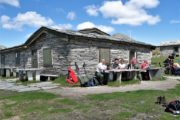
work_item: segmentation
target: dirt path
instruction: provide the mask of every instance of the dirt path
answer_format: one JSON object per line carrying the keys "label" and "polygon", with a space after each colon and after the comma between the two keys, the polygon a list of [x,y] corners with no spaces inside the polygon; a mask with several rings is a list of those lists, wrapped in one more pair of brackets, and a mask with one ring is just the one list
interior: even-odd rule
{"label": "dirt path", "polygon": [[178,84],[180,84],[180,77],[168,77],[167,80],[163,81],[142,81],[141,84],[128,85],[124,86],[116,87],[103,86],[87,87],[86,88],[76,87],[71,88],[69,87],[56,88],[56,89],[45,90],[45,91],[53,93],[66,97],[75,97],[90,94],[108,93],[117,92],[135,91],[138,90],[165,90],[173,88]]}

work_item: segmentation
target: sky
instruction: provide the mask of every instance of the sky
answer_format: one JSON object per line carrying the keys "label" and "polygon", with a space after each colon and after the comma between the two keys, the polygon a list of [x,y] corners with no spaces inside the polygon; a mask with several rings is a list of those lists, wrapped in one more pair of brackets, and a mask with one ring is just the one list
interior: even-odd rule
{"label": "sky", "polygon": [[0,0],[0,45],[3,45],[7,47],[10,47],[22,44],[30,37],[30,35],[40,28],[42,26],[46,26],[58,29],[64,29],[77,30],[96,27],[103,31],[108,33],[112,35],[117,33],[121,33],[130,36],[136,40],[155,45],[168,41],[175,41],[180,40],[180,0]]}

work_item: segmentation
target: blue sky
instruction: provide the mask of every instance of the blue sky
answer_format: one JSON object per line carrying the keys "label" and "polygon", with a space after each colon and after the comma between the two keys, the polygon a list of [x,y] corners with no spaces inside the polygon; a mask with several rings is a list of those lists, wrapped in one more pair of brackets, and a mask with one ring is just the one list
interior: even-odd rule
{"label": "blue sky", "polygon": [[10,47],[24,43],[30,35],[34,32],[41,26],[47,26],[60,29],[67,29],[78,30],[80,29],[96,27],[110,34],[121,33],[131,36],[136,40],[148,43],[155,45],[159,45],[161,42],[168,41],[173,41],[180,40],[180,0],[111,0],[107,1],[101,0],[0,0],[0,44],[5,46]]}

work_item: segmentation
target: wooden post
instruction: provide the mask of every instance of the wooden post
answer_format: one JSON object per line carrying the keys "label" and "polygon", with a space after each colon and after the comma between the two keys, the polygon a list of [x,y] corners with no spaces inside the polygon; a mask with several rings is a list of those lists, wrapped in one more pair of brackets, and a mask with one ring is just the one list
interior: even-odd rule
{"label": "wooden post", "polygon": [[120,84],[121,84],[122,78],[122,72],[117,72],[117,80],[119,83]]}

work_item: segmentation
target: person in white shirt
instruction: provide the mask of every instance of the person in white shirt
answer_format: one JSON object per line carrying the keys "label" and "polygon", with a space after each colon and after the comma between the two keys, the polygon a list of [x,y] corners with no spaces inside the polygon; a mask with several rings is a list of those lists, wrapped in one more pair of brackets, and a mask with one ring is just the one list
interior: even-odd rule
{"label": "person in white shirt", "polygon": [[107,69],[107,67],[105,59],[102,59],[100,63],[98,64],[96,68],[96,72],[102,72]]}
{"label": "person in white shirt", "polygon": [[103,72],[107,69],[107,67],[105,59],[102,59],[100,63],[97,65],[95,75],[96,76],[99,83],[100,84],[102,85],[103,79],[104,81],[104,76]]}
{"label": "person in white shirt", "polygon": [[124,69],[128,66],[124,63],[124,59],[121,58],[120,60],[119,67],[120,69]]}

